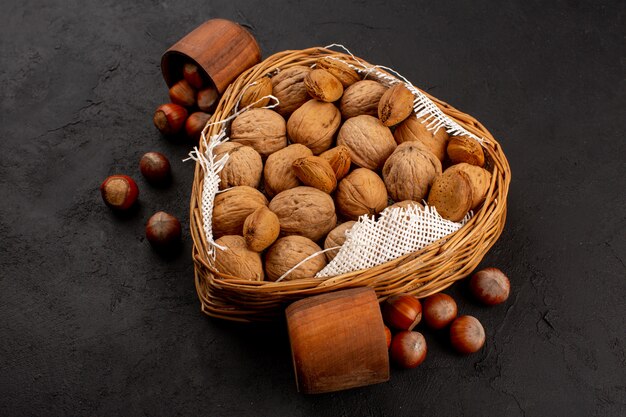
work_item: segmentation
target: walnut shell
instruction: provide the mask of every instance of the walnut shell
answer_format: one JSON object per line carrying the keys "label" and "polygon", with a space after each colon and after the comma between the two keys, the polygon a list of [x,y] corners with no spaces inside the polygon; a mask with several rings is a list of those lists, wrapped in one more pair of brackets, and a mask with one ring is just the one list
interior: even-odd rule
{"label": "walnut shell", "polygon": [[255,108],[260,108],[269,104],[270,99],[268,96],[272,94],[272,82],[268,77],[264,77],[249,85],[243,92],[241,98],[239,105],[240,110],[250,105]]}
{"label": "walnut shell", "polygon": [[457,222],[463,219],[470,209],[473,199],[471,183],[469,178],[465,172],[459,170],[455,171],[447,171],[443,174],[438,176],[433,183],[428,198],[428,205],[434,206],[442,217],[451,221]]}
{"label": "walnut shell", "polygon": [[348,64],[337,59],[334,59],[330,57],[324,57],[316,60],[316,68],[324,69],[333,75],[340,81],[344,88],[346,88],[360,80],[360,77],[356,71],[351,68]]}
{"label": "walnut shell", "polygon": [[474,209],[480,205],[485,199],[490,186],[492,174],[483,168],[473,165],[465,163],[450,166],[446,171],[454,171],[459,170],[465,172],[469,177],[472,188],[472,192],[473,198],[471,208]]}
{"label": "walnut shell", "polygon": [[236,148],[238,148],[244,146],[239,143],[237,143],[230,141],[226,141],[216,146],[213,150],[213,154],[216,159],[216,161],[220,159],[224,154],[228,153]]}
{"label": "walnut shell", "polygon": [[246,218],[243,227],[243,234],[247,247],[251,250],[257,252],[261,252],[272,244],[278,238],[280,231],[280,224],[276,215],[266,207],[262,206],[257,209]]}
{"label": "walnut shell", "polygon": [[394,201],[411,200],[419,201],[425,198],[432,183],[437,175],[442,174],[442,166],[440,160],[422,144],[418,142],[405,142],[398,146],[391,156],[386,161],[383,168],[382,173],[384,181],[390,196]]}
{"label": "walnut shell", "polygon": [[272,154],[267,158],[264,169],[264,184],[265,192],[271,197],[285,190],[301,185],[292,167],[293,162],[300,158],[313,155],[312,151],[304,145],[298,144],[293,144]]}
{"label": "walnut shell", "polygon": [[363,115],[378,116],[378,108],[379,102],[383,95],[387,91],[387,87],[373,80],[362,80],[353,84],[345,90],[340,102],[340,107],[341,113],[344,119],[348,119],[356,116]]}
{"label": "walnut shell", "polygon": [[[268,280],[275,281],[292,268],[308,257],[322,250],[316,243],[309,239],[301,236],[287,236],[282,238],[272,245],[266,254],[265,259],[265,267]],[[285,277],[284,281],[306,278],[312,278],[318,272],[324,268],[326,264],[326,259],[323,254],[319,254],[303,263]]]}
{"label": "walnut shell", "polygon": [[381,168],[387,159],[393,152],[397,145],[389,128],[383,125],[377,118],[366,115],[361,115],[346,120],[340,129],[337,138],[337,144],[346,146],[350,152],[351,161],[355,164],[361,167],[373,170],[377,170]]}
{"label": "walnut shell", "polygon": [[227,153],[229,156],[228,160],[221,171],[219,172],[220,182],[219,186],[220,190],[236,186],[245,185],[255,188],[259,187],[263,169],[262,159],[259,153],[255,151],[252,147],[246,146],[233,142],[226,142],[216,147],[213,152],[217,161]]}
{"label": "walnut shell", "polygon": [[280,72],[271,79],[273,95],[279,100],[279,105],[275,108],[278,113],[284,117],[288,117],[291,113],[304,104],[309,98],[304,82],[305,77],[312,69],[305,66],[293,66]]}
{"label": "walnut shell", "polygon": [[416,206],[423,208],[425,207],[419,202],[411,200],[404,200],[395,203],[388,207],[388,209],[397,208],[402,208],[406,209],[411,207]]}
{"label": "walnut shell", "polygon": [[277,113],[268,109],[262,109],[254,108],[241,114],[234,119],[231,125],[231,141],[252,147],[264,158],[277,151],[287,146],[286,129],[286,124],[284,119]]}
{"label": "walnut shell", "polygon": [[333,102],[339,99],[343,93],[343,86],[339,80],[330,73],[322,69],[314,69],[305,76],[304,81],[305,86],[309,95],[315,99],[325,102]]}
{"label": "walnut shell", "polygon": [[334,171],[327,160],[317,156],[310,156],[297,159],[292,165],[298,179],[304,184],[315,188],[329,194],[335,190],[337,183]]}
{"label": "walnut shell", "polygon": [[269,205],[269,209],[273,211],[278,217],[280,223],[282,235],[300,235],[315,241],[319,240],[335,227],[337,219],[333,199],[327,194],[314,188],[305,186],[301,186],[281,192],[272,199]]}
{"label": "walnut shell", "polygon": [[264,279],[263,263],[260,255],[248,249],[243,237],[234,235],[227,235],[216,240],[216,243],[228,249],[224,250],[217,248],[214,264],[216,269],[223,274],[230,275],[234,278],[255,281],[260,281]]}
{"label": "walnut shell", "polygon": [[339,212],[349,219],[355,220],[362,215],[375,215],[387,207],[388,197],[384,182],[375,172],[364,168],[358,168],[353,171],[340,182],[336,194],[336,200]]}
{"label": "walnut shell", "polygon": [[483,153],[482,146],[477,141],[471,138],[463,136],[454,136],[450,138],[447,147],[447,153],[453,164],[466,163],[480,167],[484,166],[485,160],[484,151]]}
{"label": "walnut shell", "polygon": [[379,118],[385,126],[393,126],[405,120],[413,111],[413,105],[414,97],[410,90],[402,83],[398,83],[389,88],[381,98],[379,102],[378,111],[378,116]]}
{"label": "walnut shell", "polygon": [[320,154],[320,157],[328,161],[335,174],[337,181],[341,180],[348,173],[350,169],[351,164],[350,151],[346,146],[341,145],[330,149]]}
{"label": "walnut shell", "polygon": [[[343,245],[346,239],[345,232],[351,228],[357,221],[349,221],[341,224],[333,229],[327,236],[324,242],[324,249],[327,249]],[[329,262],[333,260],[339,251],[341,249],[336,249],[326,252],[325,253],[326,257]]]}
{"label": "walnut shell", "polygon": [[396,127],[394,133],[394,138],[398,144],[409,141],[418,141],[425,145],[431,152],[437,156],[440,161],[444,160],[446,152],[447,143],[449,136],[445,129],[441,127],[435,132],[428,130],[429,122],[423,118],[418,118],[414,116],[410,116]]}
{"label": "walnut shell", "polygon": [[241,235],[245,219],[258,208],[268,204],[266,197],[257,189],[247,186],[236,186],[215,196],[212,222],[213,232],[213,236],[218,238],[225,235]]}
{"label": "walnut shell", "polygon": [[310,100],[297,109],[289,118],[287,125],[287,131],[291,142],[299,143],[309,147],[316,156],[331,147],[334,136],[341,122],[341,116],[339,110],[331,103],[322,102],[317,100]]}

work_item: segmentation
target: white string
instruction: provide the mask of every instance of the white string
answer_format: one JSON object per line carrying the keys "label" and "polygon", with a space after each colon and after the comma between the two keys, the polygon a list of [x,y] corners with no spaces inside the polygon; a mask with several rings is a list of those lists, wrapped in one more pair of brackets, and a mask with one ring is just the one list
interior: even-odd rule
{"label": "white string", "polygon": [[423,208],[416,205],[405,208],[401,207],[387,208],[380,215],[378,219],[364,215],[345,233],[346,239],[333,260],[316,274],[316,278],[327,278],[350,272],[372,268],[400,257],[417,251],[438,240],[458,230],[472,217],[473,213],[469,212],[461,222],[453,222],[442,218],[434,207],[427,205]]}
{"label": "white string", "polygon": [[269,104],[262,107],[265,109],[271,109],[277,107],[280,103],[279,99],[274,96],[270,94],[261,98],[250,104],[242,109],[234,111],[234,113],[225,119],[212,122],[208,122],[203,129],[200,137],[206,141],[206,132],[209,127],[216,125],[224,124],[229,122],[233,120],[239,115],[253,107],[257,104],[268,98],[272,99],[276,102],[273,104]]}
{"label": "white string", "polygon": [[217,134],[213,135],[207,140],[206,134],[210,126],[223,125],[229,122],[239,115],[265,99],[269,98],[275,100],[276,104],[269,104],[263,107],[270,109],[275,107],[279,104],[279,100],[272,95],[268,95],[261,98],[242,109],[234,111],[232,115],[223,120],[207,123],[202,131],[200,140],[205,149],[204,153],[200,152],[199,147],[194,147],[187,158],[182,161],[194,160],[200,165],[203,171],[204,175],[203,187],[201,193],[201,209],[204,231],[208,246],[207,251],[211,260],[215,259],[215,249],[227,250],[227,248],[216,243],[212,231],[212,217],[214,198],[220,192],[219,187],[221,181],[219,174],[229,160],[229,153],[224,154],[218,161],[213,153],[215,148],[229,140],[226,134],[226,127],[223,127]]}
{"label": "white string", "polygon": [[294,266],[278,278],[275,282],[279,282],[303,264],[315,257],[326,252],[327,252],[338,249],[342,246],[338,246],[336,247],[328,248],[314,253],[305,258],[299,262]]}
{"label": "white string", "polygon": [[[428,120],[432,119],[427,126],[428,130],[436,134],[439,129],[443,127],[451,136],[467,136],[477,141],[484,146],[485,139],[479,137],[468,131],[456,122],[447,116],[424,94],[420,91],[409,81],[403,76],[393,69],[382,65],[378,65],[368,66],[358,59],[344,46],[340,44],[332,44],[325,47],[327,49],[335,47],[342,49],[356,61],[361,67],[353,65],[344,61],[338,57],[326,57],[329,59],[334,59],[342,62],[356,71],[360,73],[365,73],[366,77],[372,74],[379,80],[384,80],[389,85],[393,85],[402,81],[405,85],[414,95],[414,113],[418,119],[426,117]],[[378,67],[393,74],[398,78],[394,77],[381,71],[377,71]]]}

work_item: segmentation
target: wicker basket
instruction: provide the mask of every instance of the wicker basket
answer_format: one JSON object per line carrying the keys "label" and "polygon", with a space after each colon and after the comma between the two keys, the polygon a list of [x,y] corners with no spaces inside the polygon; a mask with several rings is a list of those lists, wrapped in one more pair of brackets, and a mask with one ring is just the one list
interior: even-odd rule
{"label": "wicker basket", "polygon": [[[193,254],[196,288],[204,314],[234,321],[267,321],[282,316],[284,307],[289,303],[304,297],[352,287],[368,286],[374,289],[381,301],[391,295],[399,293],[409,293],[421,298],[442,291],[456,281],[468,275],[479,263],[501,234],[506,219],[506,202],[511,174],[508,162],[500,146],[483,125],[472,117],[429,95],[424,93],[447,115],[471,133],[484,139],[488,168],[492,173],[492,181],[485,202],[468,223],[455,233],[437,241],[420,250],[371,269],[353,272],[327,279],[314,278],[277,282],[224,279],[212,266],[208,255],[201,210],[201,196],[204,174],[200,165],[196,164],[190,207],[190,229],[193,241]],[[356,65],[360,63],[351,56],[321,48],[311,48],[305,50],[285,51],[272,56],[240,75],[226,90],[211,121],[223,120],[232,114],[243,89],[252,82],[279,68],[284,69],[296,65],[311,65],[322,56],[337,56],[346,62]],[[207,131],[207,137],[218,133],[222,126],[212,124]],[[200,152],[204,152],[205,144],[201,144]]]}

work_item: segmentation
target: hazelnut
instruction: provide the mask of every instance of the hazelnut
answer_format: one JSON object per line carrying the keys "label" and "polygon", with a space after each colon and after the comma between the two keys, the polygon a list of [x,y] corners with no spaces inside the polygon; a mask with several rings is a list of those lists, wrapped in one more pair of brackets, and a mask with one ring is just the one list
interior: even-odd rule
{"label": "hazelnut", "polygon": [[138,188],[134,180],[128,176],[124,175],[112,175],[104,180],[100,187],[101,195],[106,205],[115,210],[124,211],[132,207],[136,202],[138,195]]}

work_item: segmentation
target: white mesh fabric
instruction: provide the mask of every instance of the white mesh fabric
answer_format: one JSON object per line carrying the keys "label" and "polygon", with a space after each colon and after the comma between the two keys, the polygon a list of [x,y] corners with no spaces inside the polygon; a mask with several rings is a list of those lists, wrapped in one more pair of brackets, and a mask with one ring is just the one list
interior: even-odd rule
{"label": "white mesh fabric", "polygon": [[418,206],[411,206],[405,209],[400,207],[384,210],[376,221],[369,216],[362,216],[346,234],[346,240],[333,260],[315,276],[319,278],[326,278],[350,272],[371,268],[418,250],[456,231],[464,225],[470,217],[469,213],[461,223],[454,222],[444,219],[439,215],[434,207],[427,206],[423,209]]}

